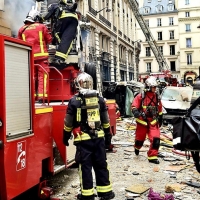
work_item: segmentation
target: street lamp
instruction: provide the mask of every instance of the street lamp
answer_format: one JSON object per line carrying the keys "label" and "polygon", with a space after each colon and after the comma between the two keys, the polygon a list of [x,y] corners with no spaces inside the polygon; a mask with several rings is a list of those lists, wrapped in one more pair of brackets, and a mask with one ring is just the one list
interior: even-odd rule
{"label": "street lamp", "polygon": [[105,7],[100,10],[95,12],[98,13],[102,11],[102,10],[106,9],[106,12],[110,12],[112,10],[107,7]]}

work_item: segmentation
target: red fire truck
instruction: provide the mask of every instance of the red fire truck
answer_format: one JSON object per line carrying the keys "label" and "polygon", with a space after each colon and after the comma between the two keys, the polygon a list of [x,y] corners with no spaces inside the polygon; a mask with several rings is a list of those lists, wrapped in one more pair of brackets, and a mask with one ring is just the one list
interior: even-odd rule
{"label": "red fire truck", "polygon": [[[75,148],[72,141],[67,149],[62,143],[63,120],[66,112],[67,102],[75,92],[73,85],[73,81],[79,72],[79,68],[72,65],[59,72],[55,67],[50,67],[50,73],[48,73],[49,89],[48,103],[39,104],[35,103],[34,94],[34,66],[32,48],[31,44],[22,41],[8,36],[0,35],[0,77],[0,86],[1,90],[0,101],[0,200],[9,200],[18,196],[33,187],[39,184],[38,194],[40,198],[44,199],[50,196],[52,192],[51,188],[48,188],[44,179],[49,174],[53,175],[68,167],[74,162]],[[115,102],[110,100],[107,104],[109,113],[111,120],[111,130],[114,135],[116,131]],[[57,164],[55,160],[55,151],[59,152],[61,163]]]}

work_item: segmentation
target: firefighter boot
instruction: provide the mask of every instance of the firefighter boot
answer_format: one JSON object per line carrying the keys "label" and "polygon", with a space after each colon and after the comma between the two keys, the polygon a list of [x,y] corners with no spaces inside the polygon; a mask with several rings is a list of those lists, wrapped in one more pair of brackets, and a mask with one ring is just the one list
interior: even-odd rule
{"label": "firefighter boot", "polygon": [[135,148],[135,155],[138,156],[139,154],[139,149]]}
{"label": "firefighter boot", "polygon": [[95,200],[95,196],[94,195],[90,196],[83,196],[82,194],[78,194],[77,196],[77,200]]}
{"label": "firefighter boot", "polygon": [[150,164],[151,163],[158,164],[160,163],[158,159],[149,159]]}
{"label": "firefighter boot", "polygon": [[66,66],[65,60],[57,57],[55,57],[50,64],[51,65],[55,67],[60,70],[64,69]]}
{"label": "firefighter boot", "polygon": [[105,196],[101,197],[100,196],[100,200],[110,200],[114,198],[115,197],[115,193],[113,192],[109,192],[109,194]]}

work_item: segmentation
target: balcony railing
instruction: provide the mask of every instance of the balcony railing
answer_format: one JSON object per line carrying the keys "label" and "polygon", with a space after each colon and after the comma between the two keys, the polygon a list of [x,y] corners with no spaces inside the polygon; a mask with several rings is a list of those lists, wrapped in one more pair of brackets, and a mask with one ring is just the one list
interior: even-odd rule
{"label": "balcony railing", "polygon": [[97,16],[97,11],[90,6],[89,7],[89,12],[95,16]]}
{"label": "balcony railing", "polygon": [[105,24],[109,27],[111,28],[111,23],[105,18],[101,15],[99,13],[99,19]]}
{"label": "balcony railing", "polygon": [[115,32],[117,31],[116,26],[113,26],[114,33]]}
{"label": "balcony railing", "polygon": [[122,33],[119,29],[118,32],[121,37],[122,35]]}
{"label": "balcony railing", "polygon": [[126,41],[127,37],[124,33],[124,38]]}

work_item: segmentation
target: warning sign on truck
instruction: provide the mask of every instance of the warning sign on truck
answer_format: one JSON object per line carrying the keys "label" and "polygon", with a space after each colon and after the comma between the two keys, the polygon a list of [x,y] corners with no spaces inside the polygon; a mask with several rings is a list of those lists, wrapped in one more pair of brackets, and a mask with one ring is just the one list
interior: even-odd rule
{"label": "warning sign on truck", "polygon": [[22,142],[18,142],[17,145],[17,161],[16,170],[18,171],[24,169],[26,166],[26,142],[24,141],[20,141]]}

